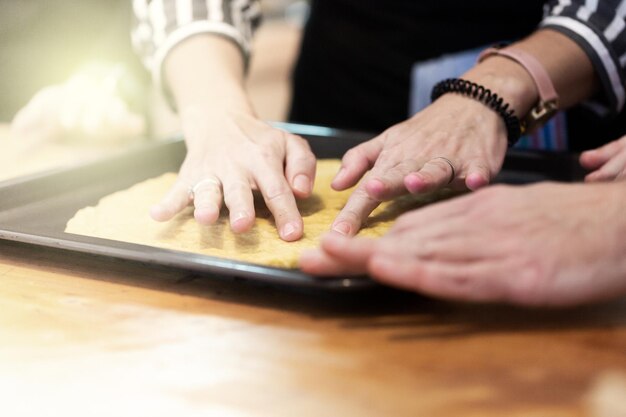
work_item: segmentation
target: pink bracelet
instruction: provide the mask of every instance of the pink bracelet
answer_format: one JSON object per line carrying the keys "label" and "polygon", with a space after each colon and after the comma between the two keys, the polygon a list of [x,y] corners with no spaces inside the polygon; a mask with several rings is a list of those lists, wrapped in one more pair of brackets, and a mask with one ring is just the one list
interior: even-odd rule
{"label": "pink bracelet", "polygon": [[491,56],[497,55],[505,57],[515,61],[525,68],[535,83],[539,96],[539,103],[534,107],[524,119],[525,131],[531,131],[547,122],[557,111],[559,98],[548,73],[538,60],[532,55],[518,48],[510,47],[503,49],[493,47],[485,50],[478,56],[478,63]]}

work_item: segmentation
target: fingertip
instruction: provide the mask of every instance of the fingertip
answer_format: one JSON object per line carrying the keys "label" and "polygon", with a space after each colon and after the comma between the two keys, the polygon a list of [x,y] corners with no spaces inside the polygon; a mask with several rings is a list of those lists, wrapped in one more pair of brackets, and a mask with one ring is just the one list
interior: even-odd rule
{"label": "fingertip", "polygon": [[216,206],[212,207],[206,207],[196,208],[194,211],[194,217],[197,222],[203,225],[210,225],[216,222],[219,217],[219,208]]}
{"label": "fingertip", "polygon": [[406,188],[410,193],[414,194],[419,193],[423,191],[427,188],[427,184],[424,180],[419,174],[415,173],[411,173],[404,178],[404,184]]}
{"label": "fingertip", "polygon": [[301,254],[298,261],[299,267],[302,271],[309,273],[315,273],[316,267],[321,261],[323,257],[321,251],[318,249],[305,249]]}
{"label": "fingertip", "polygon": [[287,223],[279,230],[279,234],[281,238],[285,241],[290,242],[298,240],[303,236],[303,227],[301,222],[296,222],[292,221]]}
{"label": "fingertip", "polygon": [[161,204],[156,204],[150,208],[150,215],[152,219],[158,222],[164,222],[170,220],[174,215],[171,210]]}
{"label": "fingertip", "polygon": [[587,151],[582,153],[579,158],[579,162],[583,168],[590,170],[599,168],[602,164],[604,162],[600,154],[597,150]]}
{"label": "fingertip", "polygon": [[345,271],[342,264],[328,255],[320,249],[310,249],[303,252],[300,257],[298,263],[299,268],[304,272],[313,275],[321,277],[326,276],[334,276],[346,274],[350,274],[350,272]]}
{"label": "fingertip", "polygon": [[331,232],[344,236],[351,236],[352,234],[353,229],[351,225],[347,222],[345,221],[341,221],[332,225]]}
{"label": "fingertip", "polygon": [[345,180],[347,173],[347,169],[344,167],[342,167],[337,174],[336,174],[331,183],[331,187],[335,190],[340,191],[346,188],[344,185]]}
{"label": "fingertip", "polygon": [[254,223],[254,216],[253,216],[246,212],[240,212],[235,215],[231,215],[230,222],[231,230],[235,233],[243,233],[249,231],[253,227]]}
{"label": "fingertip", "polygon": [[328,249],[332,250],[340,247],[351,238],[341,233],[336,233],[330,232],[323,235],[320,240],[320,246],[324,249]]}
{"label": "fingertip", "polygon": [[293,180],[291,186],[294,193],[298,198],[306,198],[310,196],[312,192],[313,183],[308,175],[302,174],[298,174]]}
{"label": "fingertip", "polygon": [[590,150],[586,150],[580,153],[579,159],[581,160],[586,159],[598,152],[597,151],[596,149],[592,149]]}
{"label": "fingertip", "polygon": [[342,191],[351,187],[357,184],[362,177],[365,171],[355,171],[355,167],[348,168],[343,166],[331,183],[331,188],[337,191]]}
{"label": "fingertip", "polygon": [[598,182],[609,181],[615,179],[615,176],[608,174],[607,173],[600,170],[597,170],[586,175],[584,179],[585,179],[585,182]]}
{"label": "fingertip", "polygon": [[466,179],[466,186],[471,190],[475,190],[479,188],[483,187],[489,184],[489,179],[482,173],[478,173],[474,172],[469,174]]}

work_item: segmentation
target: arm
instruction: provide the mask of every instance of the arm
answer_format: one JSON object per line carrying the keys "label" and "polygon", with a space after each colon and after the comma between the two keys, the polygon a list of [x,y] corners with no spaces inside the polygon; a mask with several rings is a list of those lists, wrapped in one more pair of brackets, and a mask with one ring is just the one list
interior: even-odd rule
{"label": "arm", "polygon": [[[315,159],[307,144],[303,139],[271,127],[257,118],[248,100],[243,84],[251,34],[255,24],[254,5],[259,6],[257,1],[222,2],[193,1],[193,10],[181,10],[175,1],[154,0],[148,4],[141,2],[148,9],[134,8],[139,22],[136,34],[143,23],[151,27],[151,42],[143,44],[146,65],[151,66],[155,79],[162,85],[172,104],[179,112],[189,153],[181,167],[177,183],[151,213],[153,218],[160,221],[168,220],[182,210],[193,200],[196,220],[203,225],[216,222],[223,202],[229,208],[231,228],[236,232],[247,232],[254,223],[253,189],[260,191],[274,217],[281,238],[288,241],[300,239],[303,232],[302,220],[296,205],[295,197],[307,197],[312,191],[315,169]],[[163,12],[167,10],[175,10],[175,17]]]}
{"label": "arm", "polygon": [[540,26],[562,33],[578,45],[592,62],[599,85],[598,93],[590,104],[599,112],[604,113],[616,114],[622,111],[625,100],[626,72],[626,60],[623,59],[626,45],[626,33],[624,29],[626,14],[626,3],[619,1],[609,0],[587,1],[583,0],[561,1],[551,0],[548,5],[548,11]]}
{"label": "arm", "polygon": [[[343,166],[332,185],[338,190],[353,186],[370,170],[332,226],[333,230],[353,236],[359,229],[363,221],[381,201],[393,198],[408,191],[414,193],[428,192],[448,185],[476,189],[488,184],[501,168],[507,145],[505,125],[499,116],[486,106],[470,98],[454,94],[446,94],[426,109],[404,122],[392,127],[379,136],[347,153],[343,160]],[[571,38],[551,24],[513,45],[534,55],[547,71],[561,97],[560,105],[564,108],[591,97],[597,93],[605,96],[611,92],[607,92],[601,76],[604,67],[598,67],[593,58],[577,39]],[[511,105],[518,117],[524,117],[537,101],[538,97],[535,85],[526,70],[516,62],[499,56],[487,58],[461,77],[482,85],[496,93]],[[560,11],[554,6],[546,20]],[[442,157],[450,161],[453,168]]]}
{"label": "arm", "polygon": [[[537,31],[527,38],[512,45],[533,55],[546,70],[559,96],[559,108],[568,108],[590,97],[597,91],[599,83],[593,66],[590,59],[580,47],[573,40],[562,34],[553,30],[545,29]],[[479,84],[487,86],[505,99],[512,107],[518,116],[524,117],[538,101],[539,97],[533,80],[524,68],[516,62],[505,57],[493,56],[486,59],[462,76]]]}

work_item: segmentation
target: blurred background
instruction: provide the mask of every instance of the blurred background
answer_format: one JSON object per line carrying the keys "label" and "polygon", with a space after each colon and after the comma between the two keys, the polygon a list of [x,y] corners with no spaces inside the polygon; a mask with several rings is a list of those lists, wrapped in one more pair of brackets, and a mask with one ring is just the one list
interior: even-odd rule
{"label": "blurred background", "polygon": [[[132,49],[130,38],[132,16],[130,0],[83,0],[79,2],[66,0],[0,0],[0,181],[41,171],[81,163],[115,153],[149,140],[171,137],[179,132],[178,118],[170,112],[159,92],[152,87],[149,75]],[[253,56],[247,85],[256,110],[264,120],[285,121],[290,98],[290,72],[298,49],[302,26],[309,8],[306,0],[263,0],[262,4],[264,20],[255,38]]]}

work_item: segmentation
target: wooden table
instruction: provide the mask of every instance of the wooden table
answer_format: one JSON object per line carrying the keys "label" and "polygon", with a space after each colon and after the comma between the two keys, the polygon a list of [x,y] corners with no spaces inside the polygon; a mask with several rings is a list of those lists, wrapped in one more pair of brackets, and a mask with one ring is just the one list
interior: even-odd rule
{"label": "wooden table", "polygon": [[393,416],[525,416],[609,416],[588,405],[590,395],[602,405],[619,408],[620,377],[606,377],[607,373],[626,372],[626,299],[593,307],[556,311],[537,311],[498,306],[467,305],[435,301],[409,294],[384,290],[348,295],[298,292],[216,280],[183,272],[0,241],[0,415],[5,416]]}

